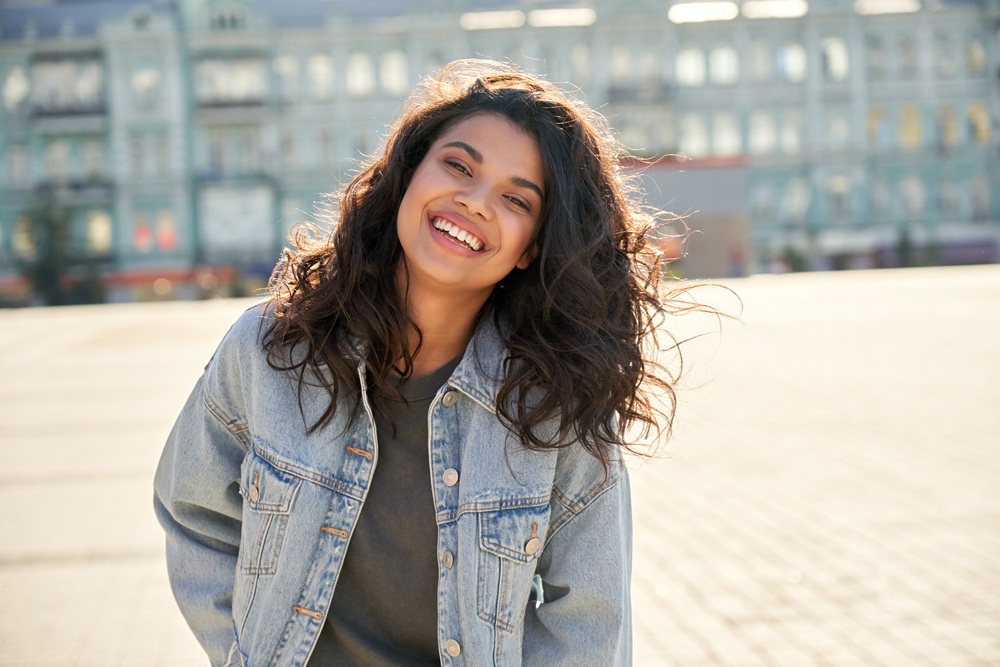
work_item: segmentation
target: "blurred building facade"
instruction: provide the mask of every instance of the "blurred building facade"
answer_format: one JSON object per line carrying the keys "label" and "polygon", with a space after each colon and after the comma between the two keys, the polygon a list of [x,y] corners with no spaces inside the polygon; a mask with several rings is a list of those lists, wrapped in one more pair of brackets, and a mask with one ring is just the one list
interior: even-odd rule
{"label": "blurred building facade", "polygon": [[[689,227],[712,226],[712,210],[726,210],[719,239],[736,229],[725,250],[730,274],[792,264],[815,269],[902,265],[916,260],[938,263],[997,261],[1000,244],[1000,0],[953,2],[906,0],[759,0],[683,3],[632,0],[595,0],[591,3],[461,0],[358,3],[347,0],[149,0],[25,0],[0,7],[0,283],[7,292],[25,289],[18,267],[39,254],[50,240],[33,230],[33,211],[56,207],[66,219],[67,247],[106,274],[109,300],[195,296],[234,276],[266,277],[293,223],[314,218],[317,203],[374,150],[415,82],[453,59],[478,56],[509,60],[558,82],[571,82],[610,122],[633,154],[651,158],[678,153],[694,158],[688,165],[644,169],[643,181],[655,204],[686,214]],[[689,200],[683,174],[695,169],[703,202]],[[688,275],[718,275],[690,256]]]}

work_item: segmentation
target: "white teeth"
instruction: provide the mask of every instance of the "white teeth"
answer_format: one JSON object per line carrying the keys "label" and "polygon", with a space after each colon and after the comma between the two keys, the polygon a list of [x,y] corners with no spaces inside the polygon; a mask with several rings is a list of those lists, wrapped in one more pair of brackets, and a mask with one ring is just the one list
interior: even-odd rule
{"label": "white teeth", "polygon": [[478,251],[484,245],[477,237],[442,218],[435,218],[432,222],[432,226],[436,229],[445,233],[468,246],[472,249]]}

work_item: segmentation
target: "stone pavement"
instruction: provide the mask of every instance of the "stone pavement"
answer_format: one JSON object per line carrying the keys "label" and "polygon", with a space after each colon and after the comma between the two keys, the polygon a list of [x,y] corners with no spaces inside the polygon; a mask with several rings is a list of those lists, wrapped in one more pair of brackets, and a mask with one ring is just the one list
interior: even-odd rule
{"label": "stone pavement", "polygon": [[[756,277],[728,282],[745,303],[741,321],[719,324],[704,316],[670,324],[683,337],[710,332],[685,345],[686,376],[674,438],[660,450],[671,457],[633,465],[635,527],[634,600],[636,666],[724,665],[729,666],[1000,665],[1000,266]],[[249,301],[218,301],[0,311],[0,563],[0,666],[207,665],[174,605],[166,580],[161,533],[151,510],[151,477],[162,442],[188,392],[228,324]],[[723,289],[705,288],[701,300],[733,306]]]}

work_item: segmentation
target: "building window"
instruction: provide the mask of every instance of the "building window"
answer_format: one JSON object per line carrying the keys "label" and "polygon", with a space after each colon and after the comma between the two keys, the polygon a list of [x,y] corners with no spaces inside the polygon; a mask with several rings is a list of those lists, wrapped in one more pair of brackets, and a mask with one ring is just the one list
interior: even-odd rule
{"label": "building window", "polygon": [[197,62],[195,70],[196,99],[202,104],[254,104],[262,102],[266,98],[267,86],[266,65],[264,60],[256,58],[239,58],[230,60],[220,59],[207,59]]}
{"label": "building window", "polygon": [[94,181],[101,180],[104,176],[104,149],[103,142],[98,139],[90,139],[83,142],[82,155],[84,175],[87,180]]}
{"label": "building window", "polygon": [[208,168],[209,176],[215,178],[219,178],[227,174],[229,170],[229,165],[227,145],[225,131],[221,128],[211,128],[206,131],[208,148]]}
{"label": "building window", "polygon": [[310,57],[307,64],[310,93],[313,99],[324,101],[332,99],[334,91],[335,72],[332,58],[324,54],[315,54]]}
{"label": "building window", "polygon": [[55,183],[65,183],[69,177],[69,142],[63,139],[59,139],[50,142],[46,148],[45,155],[45,164],[46,178]]}
{"label": "building window", "polygon": [[34,108],[41,113],[76,113],[99,112],[103,105],[103,65],[99,59],[60,58],[58,59],[36,61],[32,68],[32,100]]}
{"label": "building window", "polygon": [[909,218],[915,220],[922,218],[925,204],[925,192],[923,183],[919,176],[911,175],[903,179],[901,183],[904,204],[906,212]]}
{"label": "building window", "polygon": [[795,43],[783,45],[779,50],[777,56],[777,63],[779,74],[786,80],[793,83],[800,83],[804,80],[807,73],[807,63],[805,51],[801,44]]}
{"label": "building window", "polygon": [[409,89],[409,81],[406,58],[403,52],[399,50],[392,50],[382,55],[380,67],[380,78],[383,91],[390,95],[405,95]]}
{"label": "building window", "polygon": [[888,121],[884,107],[878,106],[869,108],[866,121],[866,134],[868,146],[870,149],[891,147],[892,143],[891,127]]}
{"label": "building window", "polygon": [[133,179],[142,179],[146,173],[145,164],[145,141],[143,136],[136,132],[130,134],[128,141],[130,171]]}
{"label": "building window", "polygon": [[809,183],[802,177],[793,177],[786,182],[781,203],[781,215],[787,225],[800,225],[804,223],[806,214],[811,203],[812,193]]}
{"label": "building window", "polygon": [[715,113],[713,124],[713,152],[718,155],[732,155],[741,152],[742,146],[741,134],[735,114],[728,111],[721,111]]}
{"label": "building window", "polygon": [[968,107],[967,114],[969,134],[977,143],[984,144],[988,144],[990,137],[990,120],[985,104],[981,103],[975,103]]}
{"label": "building window", "polygon": [[897,140],[899,145],[906,148],[919,148],[923,142],[921,117],[919,107],[912,105],[908,105],[900,108],[900,121]]}
{"label": "building window", "polygon": [[750,70],[752,76],[755,81],[765,81],[771,79],[773,72],[773,55],[771,46],[768,42],[761,40],[756,40],[751,44],[750,55],[751,66]]}
{"label": "building window", "polygon": [[763,183],[754,189],[751,199],[751,212],[755,222],[762,223],[769,225],[773,223],[775,215],[775,195],[774,190],[770,183]]}
{"label": "building window", "polygon": [[29,83],[23,67],[19,66],[14,66],[9,71],[5,80],[3,88],[3,95],[5,107],[11,112],[16,111],[21,105],[26,98],[30,89]]}
{"label": "building window", "polygon": [[938,112],[938,138],[941,146],[954,146],[958,144],[959,140],[959,127],[957,118],[952,106],[941,106]]}
{"label": "building window", "polygon": [[690,157],[699,157],[705,155],[708,151],[708,135],[705,120],[699,113],[688,113],[682,119],[680,143],[680,153]]}
{"label": "building window", "polygon": [[783,115],[780,140],[782,151],[787,154],[796,154],[800,152],[803,120],[801,110],[797,109],[786,109]]}
{"label": "building window", "polygon": [[161,177],[168,177],[171,172],[171,161],[169,137],[166,133],[162,133],[155,137],[154,143],[157,171],[157,175]]}
{"label": "building window", "polygon": [[296,57],[288,55],[282,55],[274,58],[272,62],[272,68],[278,79],[278,93],[281,98],[285,100],[293,100],[298,96],[299,62]]}
{"label": "building window", "polygon": [[27,215],[22,215],[17,217],[14,224],[11,242],[12,249],[15,255],[20,258],[31,261],[37,258],[37,246],[32,227],[32,221]]}
{"label": "building window", "polygon": [[749,149],[752,154],[765,154],[773,152],[776,144],[776,134],[773,116],[769,113],[765,111],[754,111],[750,117],[749,140]]}
{"label": "building window", "polygon": [[849,108],[844,105],[831,105],[826,108],[827,120],[827,129],[826,134],[828,147],[834,150],[841,150],[846,148],[850,135]]}
{"label": "building window", "polygon": [[886,69],[886,57],[884,43],[881,37],[876,35],[869,35],[867,39],[867,55],[868,77],[871,81],[881,81],[885,79]]}
{"label": "building window", "polygon": [[829,208],[829,214],[832,221],[842,221],[847,220],[851,217],[850,213],[850,182],[849,178],[843,175],[837,175],[830,178],[828,182]]}
{"label": "building window", "polygon": [[890,189],[884,178],[878,176],[871,185],[871,197],[873,213],[877,220],[887,220],[890,214],[891,198]]}
{"label": "building window", "polygon": [[959,193],[957,184],[954,178],[950,176],[946,176],[941,180],[939,198],[939,209],[942,216],[947,219],[953,219],[957,217],[959,213]]}
{"label": "building window", "polygon": [[842,82],[847,80],[849,73],[849,60],[846,42],[842,38],[832,37],[821,40],[821,61],[825,80],[829,82]]}
{"label": "building window", "polygon": [[11,185],[18,187],[25,187],[31,185],[30,161],[30,157],[27,145],[20,143],[14,143],[9,145],[7,150],[8,156],[8,175]]}
{"label": "building window", "polygon": [[140,67],[133,71],[130,81],[134,103],[137,108],[144,109],[150,109],[156,106],[160,99],[161,73],[157,67]]}
{"label": "building window", "polygon": [[109,214],[103,210],[92,210],[87,213],[86,226],[86,240],[87,250],[92,254],[105,255],[111,252],[113,240],[112,220]]}
{"label": "building window", "polygon": [[177,237],[173,211],[167,207],[159,210],[157,217],[157,246],[160,251],[167,252],[173,251],[176,247],[177,243]]}
{"label": "building window", "polygon": [[918,67],[918,60],[916,44],[913,38],[909,36],[904,36],[899,43],[899,70],[901,78],[909,80],[916,78]]}
{"label": "building window", "polygon": [[633,64],[630,51],[627,46],[617,45],[612,48],[609,67],[611,80],[614,87],[623,88],[630,86],[633,72]]}
{"label": "building window", "polygon": [[355,97],[362,97],[371,94],[375,87],[375,74],[373,64],[368,54],[360,51],[352,54],[348,62],[347,73],[347,89],[349,94]]}
{"label": "building window", "polygon": [[990,218],[991,196],[989,184],[986,176],[982,174],[976,174],[971,181],[972,191],[973,216],[975,221],[985,221]]}
{"label": "building window", "polygon": [[954,76],[956,70],[955,61],[953,55],[953,45],[951,40],[948,35],[941,33],[935,33],[934,40],[935,65],[938,76],[946,78]]}
{"label": "building window", "polygon": [[975,37],[966,43],[965,54],[966,71],[970,74],[975,75],[979,75],[984,72],[986,59],[984,49],[980,40]]}
{"label": "building window", "polygon": [[716,85],[732,85],[737,82],[739,75],[739,66],[737,54],[733,48],[729,46],[718,46],[713,48],[710,54],[710,74],[712,83]]}
{"label": "building window", "polygon": [[700,48],[694,47],[689,47],[682,50],[677,54],[676,61],[676,77],[679,84],[683,86],[696,87],[704,85],[706,78],[706,67],[704,53]]}
{"label": "building window", "polygon": [[238,169],[240,173],[250,174],[259,172],[261,167],[260,154],[259,129],[257,125],[244,125],[235,127],[236,148],[238,161]]}
{"label": "building window", "polygon": [[142,253],[146,253],[151,250],[153,243],[153,238],[148,215],[143,209],[135,212],[133,219],[133,245],[135,249]]}

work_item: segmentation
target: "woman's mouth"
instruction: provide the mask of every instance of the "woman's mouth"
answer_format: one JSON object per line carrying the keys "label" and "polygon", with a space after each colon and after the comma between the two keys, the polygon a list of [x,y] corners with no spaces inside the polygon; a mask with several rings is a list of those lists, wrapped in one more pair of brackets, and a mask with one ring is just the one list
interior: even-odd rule
{"label": "woman's mouth", "polygon": [[485,244],[481,239],[443,218],[437,217],[431,221],[432,226],[441,233],[448,236],[453,242],[477,252],[481,251]]}

